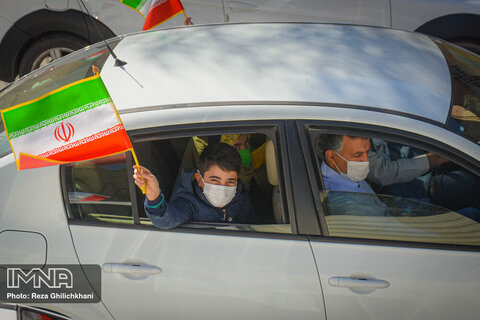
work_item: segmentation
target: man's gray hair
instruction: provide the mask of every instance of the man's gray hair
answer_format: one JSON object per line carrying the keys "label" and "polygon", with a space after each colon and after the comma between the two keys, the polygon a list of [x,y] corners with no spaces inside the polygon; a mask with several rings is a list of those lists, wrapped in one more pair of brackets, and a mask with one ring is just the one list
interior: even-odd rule
{"label": "man's gray hair", "polygon": [[331,134],[322,134],[318,136],[317,135],[315,146],[316,151],[317,155],[321,160],[325,160],[325,152],[328,150],[332,150],[338,152],[340,152],[343,148],[343,135]]}

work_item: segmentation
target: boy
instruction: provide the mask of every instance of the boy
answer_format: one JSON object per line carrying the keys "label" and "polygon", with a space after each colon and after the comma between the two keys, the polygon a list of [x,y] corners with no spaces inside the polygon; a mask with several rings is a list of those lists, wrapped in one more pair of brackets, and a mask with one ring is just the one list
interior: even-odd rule
{"label": "boy", "polygon": [[142,167],[138,171],[135,165],[134,180],[138,187],[146,186],[145,211],[154,225],[159,228],[166,229],[173,228],[192,220],[207,222],[226,222],[233,223],[238,222],[243,223],[252,215],[253,210],[247,195],[241,192],[243,188],[238,179],[242,165],[242,161],[236,149],[224,143],[220,143],[206,147],[200,156],[199,169],[195,171],[186,171],[182,173],[176,183],[169,204],[165,200],[156,177],[147,169]]}

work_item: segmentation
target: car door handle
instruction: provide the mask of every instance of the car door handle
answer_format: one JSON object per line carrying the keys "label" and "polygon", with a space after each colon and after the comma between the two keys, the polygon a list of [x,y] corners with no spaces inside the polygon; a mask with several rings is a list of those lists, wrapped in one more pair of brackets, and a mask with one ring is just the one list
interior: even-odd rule
{"label": "car door handle", "polygon": [[364,288],[381,289],[389,287],[391,285],[388,281],[377,279],[364,279],[360,278],[342,277],[335,276],[328,279],[328,281],[331,286],[335,287],[358,288]]}
{"label": "car door handle", "polygon": [[158,267],[149,265],[124,264],[120,263],[105,263],[102,268],[104,271],[109,272],[127,274],[157,274],[162,272],[162,269]]}
{"label": "car door handle", "polygon": [[233,11],[234,12],[239,12],[248,13],[256,11],[258,8],[257,6],[247,3],[243,2],[231,1],[229,3],[229,9]]}

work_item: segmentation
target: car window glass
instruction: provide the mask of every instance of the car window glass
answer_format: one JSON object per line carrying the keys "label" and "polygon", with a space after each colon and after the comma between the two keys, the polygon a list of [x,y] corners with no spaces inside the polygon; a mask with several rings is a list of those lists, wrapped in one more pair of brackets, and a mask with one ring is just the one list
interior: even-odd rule
{"label": "car window glass", "polygon": [[325,218],[329,235],[335,237],[342,237],[389,240],[471,245],[480,246],[480,224],[461,214],[445,208],[431,204],[409,199],[379,194],[372,194],[332,191],[319,191],[325,211]]}
{"label": "car window glass", "polygon": [[436,42],[444,54],[451,70],[452,82],[453,104],[447,126],[452,130],[462,135],[476,143],[480,143],[480,84],[479,80],[480,76],[480,57],[476,55],[450,44],[437,40]]}
{"label": "car window glass", "polygon": [[480,245],[480,177],[452,162],[421,149],[401,143],[393,142],[381,139],[364,137],[371,144],[368,152],[369,170],[366,179],[355,182],[350,179],[347,174],[352,167],[348,166],[345,173],[341,168],[341,159],[334,157],[333,166],[327,164],[333,161],[321,150],[334,148],[343,153],[343,146],[337,146],[323,133],[312,133],[312,150],[315,150],[316,157],[318,199],[325,215],[326,230],[329,236],[371,239],[470,245]]}
{"label": "car window glass", "polygon": [[73,163],[65,165],[65,175],[67,194],[71,215],[73,219],[94,221],[133,224],[132,207],[129,188],[129,182],[126,164],[126,153],[116,155],[92,160]]}

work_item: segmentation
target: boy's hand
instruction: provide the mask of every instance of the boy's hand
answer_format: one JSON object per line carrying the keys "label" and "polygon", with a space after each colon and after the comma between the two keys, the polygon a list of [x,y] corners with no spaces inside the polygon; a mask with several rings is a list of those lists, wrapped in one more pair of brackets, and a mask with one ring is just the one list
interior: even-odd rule
{"label": "boy's hand", "polygon": [[145,188],[146,197],[149,201],[153,201],[157,199],[160,195],[160,189],[158,181],[156,177],[147,169],[141,166],[137,167],[135,164],[134,169],[134,174],[133,176],[135,183],[140,189]]}

